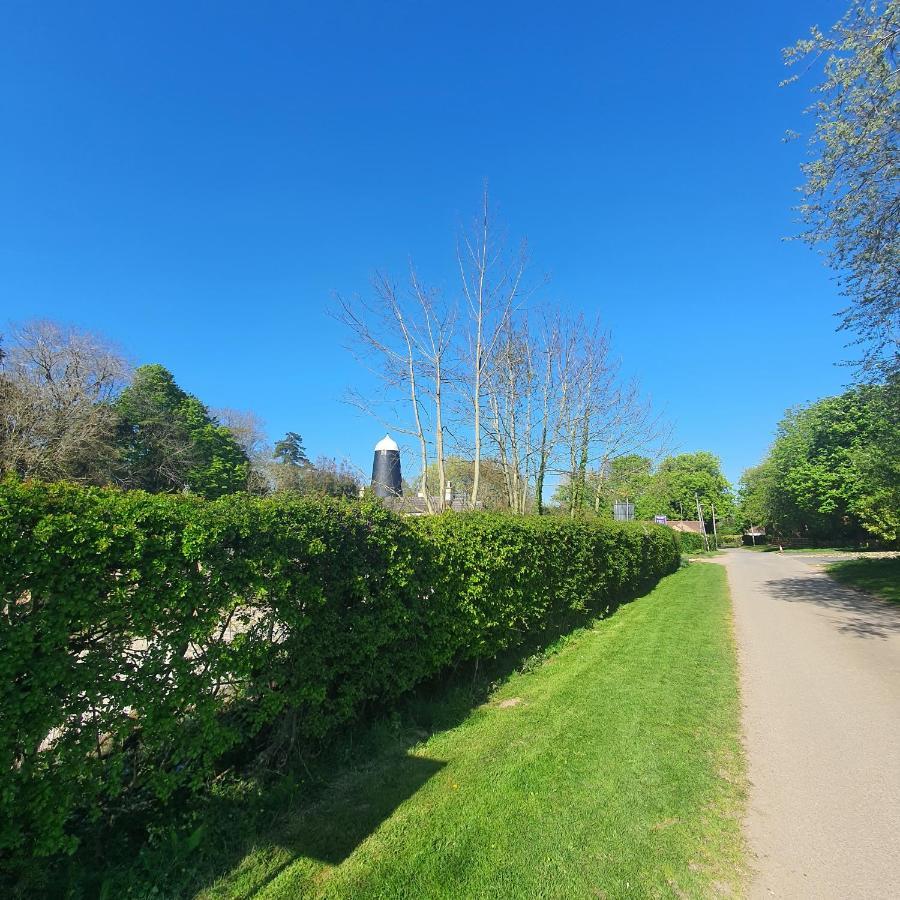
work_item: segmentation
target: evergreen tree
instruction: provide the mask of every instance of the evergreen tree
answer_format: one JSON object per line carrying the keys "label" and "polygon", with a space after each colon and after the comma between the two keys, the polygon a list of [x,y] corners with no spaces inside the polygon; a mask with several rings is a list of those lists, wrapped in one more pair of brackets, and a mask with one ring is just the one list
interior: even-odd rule
{"label": "evergreen tree", "polygon": [[185,392],[175,382],[171,373],[160,364],[141,366],[135,372],[132,384],[123,390],[115,405],[120,420],[119,441],[122,464],[121,479],[126,486],[154,492],[192,491],[209,499],[246,489],[249,469],[249,460],[228,429],[216,420],[198,398]]}

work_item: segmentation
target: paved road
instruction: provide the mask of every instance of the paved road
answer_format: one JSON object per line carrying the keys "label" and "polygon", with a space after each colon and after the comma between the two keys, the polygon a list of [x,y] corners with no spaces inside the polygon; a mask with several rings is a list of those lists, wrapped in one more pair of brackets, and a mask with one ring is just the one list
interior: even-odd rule
{"label": "paved road", "polygon": [[900,609],[834,583],[811,558],[796,555],[729,550],[725,559],[733,599],[742,682],[745,736],[751,785],[746,826],[755,872],[749,891],[750,898],[900,898]]}

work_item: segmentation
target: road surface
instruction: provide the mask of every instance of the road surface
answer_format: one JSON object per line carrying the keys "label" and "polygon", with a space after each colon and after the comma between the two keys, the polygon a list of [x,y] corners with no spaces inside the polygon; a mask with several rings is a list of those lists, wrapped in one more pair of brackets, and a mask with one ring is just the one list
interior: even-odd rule
{"label": "road surface", "polygon": [[750,785],[746,829],[754,872],[749,889],[750,898],[900,898],[900,609],[837,584],[823,573],[821,561],[808,556],[731,550],[724,559],[732,592],[742,685],[743,715]]}

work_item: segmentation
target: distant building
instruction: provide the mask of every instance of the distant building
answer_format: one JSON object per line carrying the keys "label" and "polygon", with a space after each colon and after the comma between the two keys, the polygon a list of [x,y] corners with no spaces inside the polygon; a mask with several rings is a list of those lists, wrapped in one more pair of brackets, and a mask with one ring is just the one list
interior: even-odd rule
{"label": "distant building", "polygon": [[763,526],[752,526],[743,533],[743,543],[755,545],[757,543],[764,543],[767,541],[767,537],[765,529]]}
{"label": "distant building", "polygon": [[691,520],[669,520],[666,524],[675,531],[682,532],[691,532],[699,534],[704,534],[704,527],[703,522]]}

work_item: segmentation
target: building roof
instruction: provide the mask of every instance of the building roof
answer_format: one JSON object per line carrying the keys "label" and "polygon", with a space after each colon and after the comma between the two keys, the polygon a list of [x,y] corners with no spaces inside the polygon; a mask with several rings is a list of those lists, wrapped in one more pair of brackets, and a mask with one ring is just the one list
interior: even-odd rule
{"label": "building roof", "polygon": [[684,532],[691,532],[703,534],[703,525],[700,521],[688,520],[669,520],[666,524],[675,531]]}
{"label": "building roof", "polygon": [[374,449],[376,452],[381,451],[399,451],[399,447],[395,441],[389,435],[385,435],[385,437],[376,444]]}

